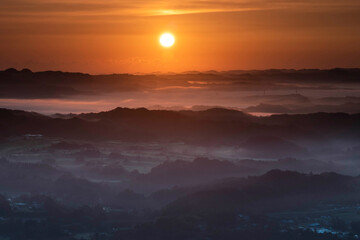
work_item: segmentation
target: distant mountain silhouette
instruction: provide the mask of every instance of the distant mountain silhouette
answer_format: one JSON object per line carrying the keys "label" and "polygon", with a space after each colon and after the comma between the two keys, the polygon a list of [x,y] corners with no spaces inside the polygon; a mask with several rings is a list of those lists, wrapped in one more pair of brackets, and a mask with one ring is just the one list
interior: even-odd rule
{"label": "distant mountain silhouette", "polygon": [[272,114],[281,113],[290,113],[293,111],[288,108],[282,105],[267,104],[261,103],[255,106],[251,106],[244,109],[244,111],[252,113],[258,113],[256,112],[265,113],[274,113]]}
{"label": "distant mountain silhouette", "polygon": [[24,69],[20,71],[13,69],[8,69],[4,71],[0,71],[0,98],[59,98],[82,94],[88,94],[85,89],[76,89],[76,86],[88,84],[91,80],[91,76],[87,74],[77,73],[68,73],[57,71],[50,71],[34,73],[28,69]]}
{"label": "distant mountain silhouette", "polygon": [[314,171],[312,172],[334,171],[338,170],[337,165],[331,162],[327,162],[318,161],[313,159],[309,160],[301,160],[294,158],[280,158],[275,161],[262,160],[244,159],[236,162],[236,165],[246,169],[251,169],[253,170],[248,172],[252,174],[252,175],[263,174],[268,171],[272,169],[289,170],[303,172],[307,172]]}
{"label": "distant mountain silhouette", "polygon": [[253,106],[248,107],[243,111],[254,113],[260,112],[261,113],[283,114],[290,113],[301,113],[303,114],[320,112],[337,113],[341,112],[346,113],[360,113],[360,102],[349,102],[338,105],[290,105],[286,104],[284,105],[264,104],[260,104]]}
{"label": "distant mountain silhouette", "polygon": [[286,95],[262,95],[250,96],[243,98],[250,101],[257,101],[265,103],[280,104],[278,103],[285,104],[297,104],[302,103],[300,104],[306,103],[310,101],[310,99],[300,94],[290,94]]}
{"label": "distant mountain silhouette", "polygon": [[[175,74],[158,74],[138,75],[124,74],[92,75],[81,73],[72,73],[56,71],[33,72],[29,69],[17,70],[12,68],[0,72],[0,98],[32,98],[36,99],[41,98],[63,98],[82,95],[100,95],[98,94],[132,91],[148,91],[170,87],[186,88],[191,87],[204,87],[208,90],[232,91],[236,90],[247,91],[264,91],[264,89],[280,90],[319,89],[334,89],[343,88],[342,84],[350,84],[359,83],[360,69],[336,69],[322,70],[316,69],[294,70],[283,70],[279,69],[246,71],[226,71],[222,72],[210,71],[202,73],[200,72],[191,72]],[[271,103],[273,104],[281,102],[302,103],[308,101],[306,97],[299,94],[292,94],[281,97],[273,95],[255,96],[244,98],[250,101],[257,99],[264,103]]]}
{"label": "distant mountain silhouette", "polygon": [[338,104],[355,103],[360,103],[360,97],[352,96],[346,96],[344,97],[328,97],[320,98],[316,101],[323,103],[324,104]]}

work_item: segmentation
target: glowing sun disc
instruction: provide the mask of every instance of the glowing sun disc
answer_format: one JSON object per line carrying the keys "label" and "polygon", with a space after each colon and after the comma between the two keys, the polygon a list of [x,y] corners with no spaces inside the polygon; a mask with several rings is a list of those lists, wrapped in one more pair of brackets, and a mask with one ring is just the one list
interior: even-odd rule
{"label": "glowing sun disc", "polygon": [[165,33],[161,35],[159,41],[160,39],[160,44],[164,47],[170,47],[175,43],[175,39],[173,35],[169,33]]}

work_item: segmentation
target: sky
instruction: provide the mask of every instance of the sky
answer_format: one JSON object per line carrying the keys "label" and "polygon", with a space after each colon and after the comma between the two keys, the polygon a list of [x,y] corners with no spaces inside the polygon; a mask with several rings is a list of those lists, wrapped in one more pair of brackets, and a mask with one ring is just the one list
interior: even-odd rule
{"label": "sky", "polygon": [[[136,73],[169,72],[244,69],[293,68],[308,68],[360,67],[360,0],[352,0],[207,0],[203,1],[183,0],[116,0],[0,0],[0,70],[12,67],[19,69],[28,68],[34,71],[57,70],[97,74],[114,73]],[[164,48],[159,43],[159,36],[165,32],[170,32],[176,37],[176,44],[170,48]]]}

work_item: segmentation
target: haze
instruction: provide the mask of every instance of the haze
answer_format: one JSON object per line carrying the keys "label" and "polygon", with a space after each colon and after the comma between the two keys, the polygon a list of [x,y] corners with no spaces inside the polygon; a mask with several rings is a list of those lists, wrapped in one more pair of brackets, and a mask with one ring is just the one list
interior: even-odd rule
{"label": "haze", "polygon": [[0,240],[284,240],[359,240],[360,228],[360,0],[66,0],[0,0]]}

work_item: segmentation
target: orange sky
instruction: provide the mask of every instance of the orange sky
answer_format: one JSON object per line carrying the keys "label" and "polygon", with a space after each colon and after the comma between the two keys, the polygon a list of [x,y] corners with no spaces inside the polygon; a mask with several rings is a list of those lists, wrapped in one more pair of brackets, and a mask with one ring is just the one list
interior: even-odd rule
{"label": "orange sky", "polygon": [[[11,67],[20,68],[29,68],[35,71],[48,70],[78,71],[91,73],[158,72],[197,70],[212,70],[284,68],[311,68],[360,67],[360,0],[232,0],[208,0],[204,1],[178,0],[167,1],[159,0],[72,0],[0,0],[0,69]],[[158,44],[158,36],[165,31],[174,33],[177,43],[171,48],[165,49]]]}

